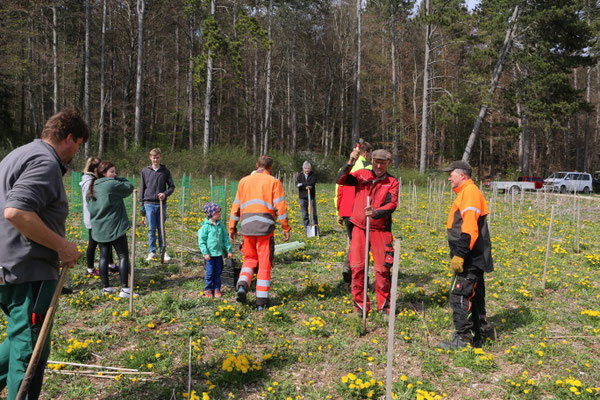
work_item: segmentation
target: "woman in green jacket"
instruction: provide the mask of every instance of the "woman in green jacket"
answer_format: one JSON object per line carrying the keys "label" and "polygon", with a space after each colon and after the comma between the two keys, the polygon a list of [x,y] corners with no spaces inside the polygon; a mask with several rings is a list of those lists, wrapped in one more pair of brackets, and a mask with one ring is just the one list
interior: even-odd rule
{"label": "woman in green jacket", "polygon": [[112,246],[116,250],[119,260],[119,271],[121,286],[119,297],[128,298],[131,294],[128,285],[128,276],[130,267],[128,246],[126,232],[131,226],[128,218],[123,200],[133,192],[133,185],[125,178],[117,177],[114,164],[108,161],[102,161],[97,167],[97,177],[91,182],[88,194],[88,209],[90,213],[91,230],[93,238],[99,244],[100,252],[99,271],[103,287],[103,293],[108,294],[116,293],[116,289],[110,287],[108,273],[108,261]]}

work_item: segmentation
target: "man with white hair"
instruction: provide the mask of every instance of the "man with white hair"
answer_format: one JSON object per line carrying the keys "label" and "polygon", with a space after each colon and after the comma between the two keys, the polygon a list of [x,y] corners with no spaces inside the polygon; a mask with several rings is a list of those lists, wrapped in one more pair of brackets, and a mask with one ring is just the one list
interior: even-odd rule
{"label": "man with white hair", "polygon": [[303,223],[306,230],[310,223],[309,211],[309,198],[312,205],[313,223],[314,225],[318,225],[315,185],[316,183],[316,175],[312,169],[310,162],[306,161],[303,164],[303,171],[298,173],[296,182],[299,192],[299,201],[303,218]]}

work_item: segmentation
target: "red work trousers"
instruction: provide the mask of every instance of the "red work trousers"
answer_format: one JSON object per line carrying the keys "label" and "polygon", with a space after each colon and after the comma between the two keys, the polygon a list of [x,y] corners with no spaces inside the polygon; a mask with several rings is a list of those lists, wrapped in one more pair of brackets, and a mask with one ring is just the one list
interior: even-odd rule
{"label": "red work trousers", "polygon": [[258,265],[256,291],[256,301],[257,305],[264,305],[268,304],[268,295],[270,287],[271,271],[271,267],[274,254],[274,240],[272,232],[270,235],[260,236],[243,236],[242,251],[244,259],[236,287],[242,285],[248,290],[250,286],[255,269]]}
{"label": "red work trousers", "polygon": [[[370,231],[369,237],[370,249],[373,259],[375,274],[375,286],[377,301],[378,311],[389,313],[390,272],[390,268],[393,264],[394,249],[393,246],[393,237],[391,232],[381,231]],[[352,272],[352,278],[351,289],[354,301],[355,311],[362,311],[363,307],[364,285],[364,272],[366,231],[355,225],[352,234],[352,240],[350,245],[349,262]],[[367,313],[370,309],[370,300],[367,295]]]}

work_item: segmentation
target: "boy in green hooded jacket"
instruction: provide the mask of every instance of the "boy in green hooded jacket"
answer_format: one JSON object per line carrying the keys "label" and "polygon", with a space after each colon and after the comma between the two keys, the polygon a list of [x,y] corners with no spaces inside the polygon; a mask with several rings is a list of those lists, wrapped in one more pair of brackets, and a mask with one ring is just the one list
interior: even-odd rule
{"label": "boy in green hooded jacket", "polygon": [[221,287],[221,276],[223,265],[223,256],[225,251],[228,258],[232,258],[232,248],[229,239],[227,230],[221,221],[221,207],[215,203],[210,202],[205,205],[203,210],[208,217],[203,221],[201,228],[198,232],[198,240],[200,249],[204,256],[206,262],[205,283],[205,296],[211,298],[214,290],[214,298],[219,298],[222,296],[220,291]]}

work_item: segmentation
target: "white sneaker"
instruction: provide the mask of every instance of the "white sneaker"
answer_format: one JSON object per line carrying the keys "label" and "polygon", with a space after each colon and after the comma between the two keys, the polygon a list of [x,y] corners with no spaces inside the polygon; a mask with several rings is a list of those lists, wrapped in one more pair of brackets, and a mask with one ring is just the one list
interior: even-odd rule
{"label": "white sneaker", "polygon": [[[119,295],[120,298],[129,298],[130,296],[130,288],[121,288]],[[137,293],[133,293],[133,298],[138,297],[138,295]]]}
{"label": "white sneaker", "polygon": [[145,260],[148,261],[152,261],[156,255],[154,252],[150,252],[146,258]]}
{"label": "white sneaker", "polygon": [[112,287],[105,287],[104,289],[103,287],[102,293],[105,295],[109,295],[113,294],[117,292],[117,289],[116,289]]}
{"label": "white sneaker", "polygon": [[166,261],[167,262],[171,260],[171,258],[168,254],[168,253],[165,252],[164,257],[164,261]]}

